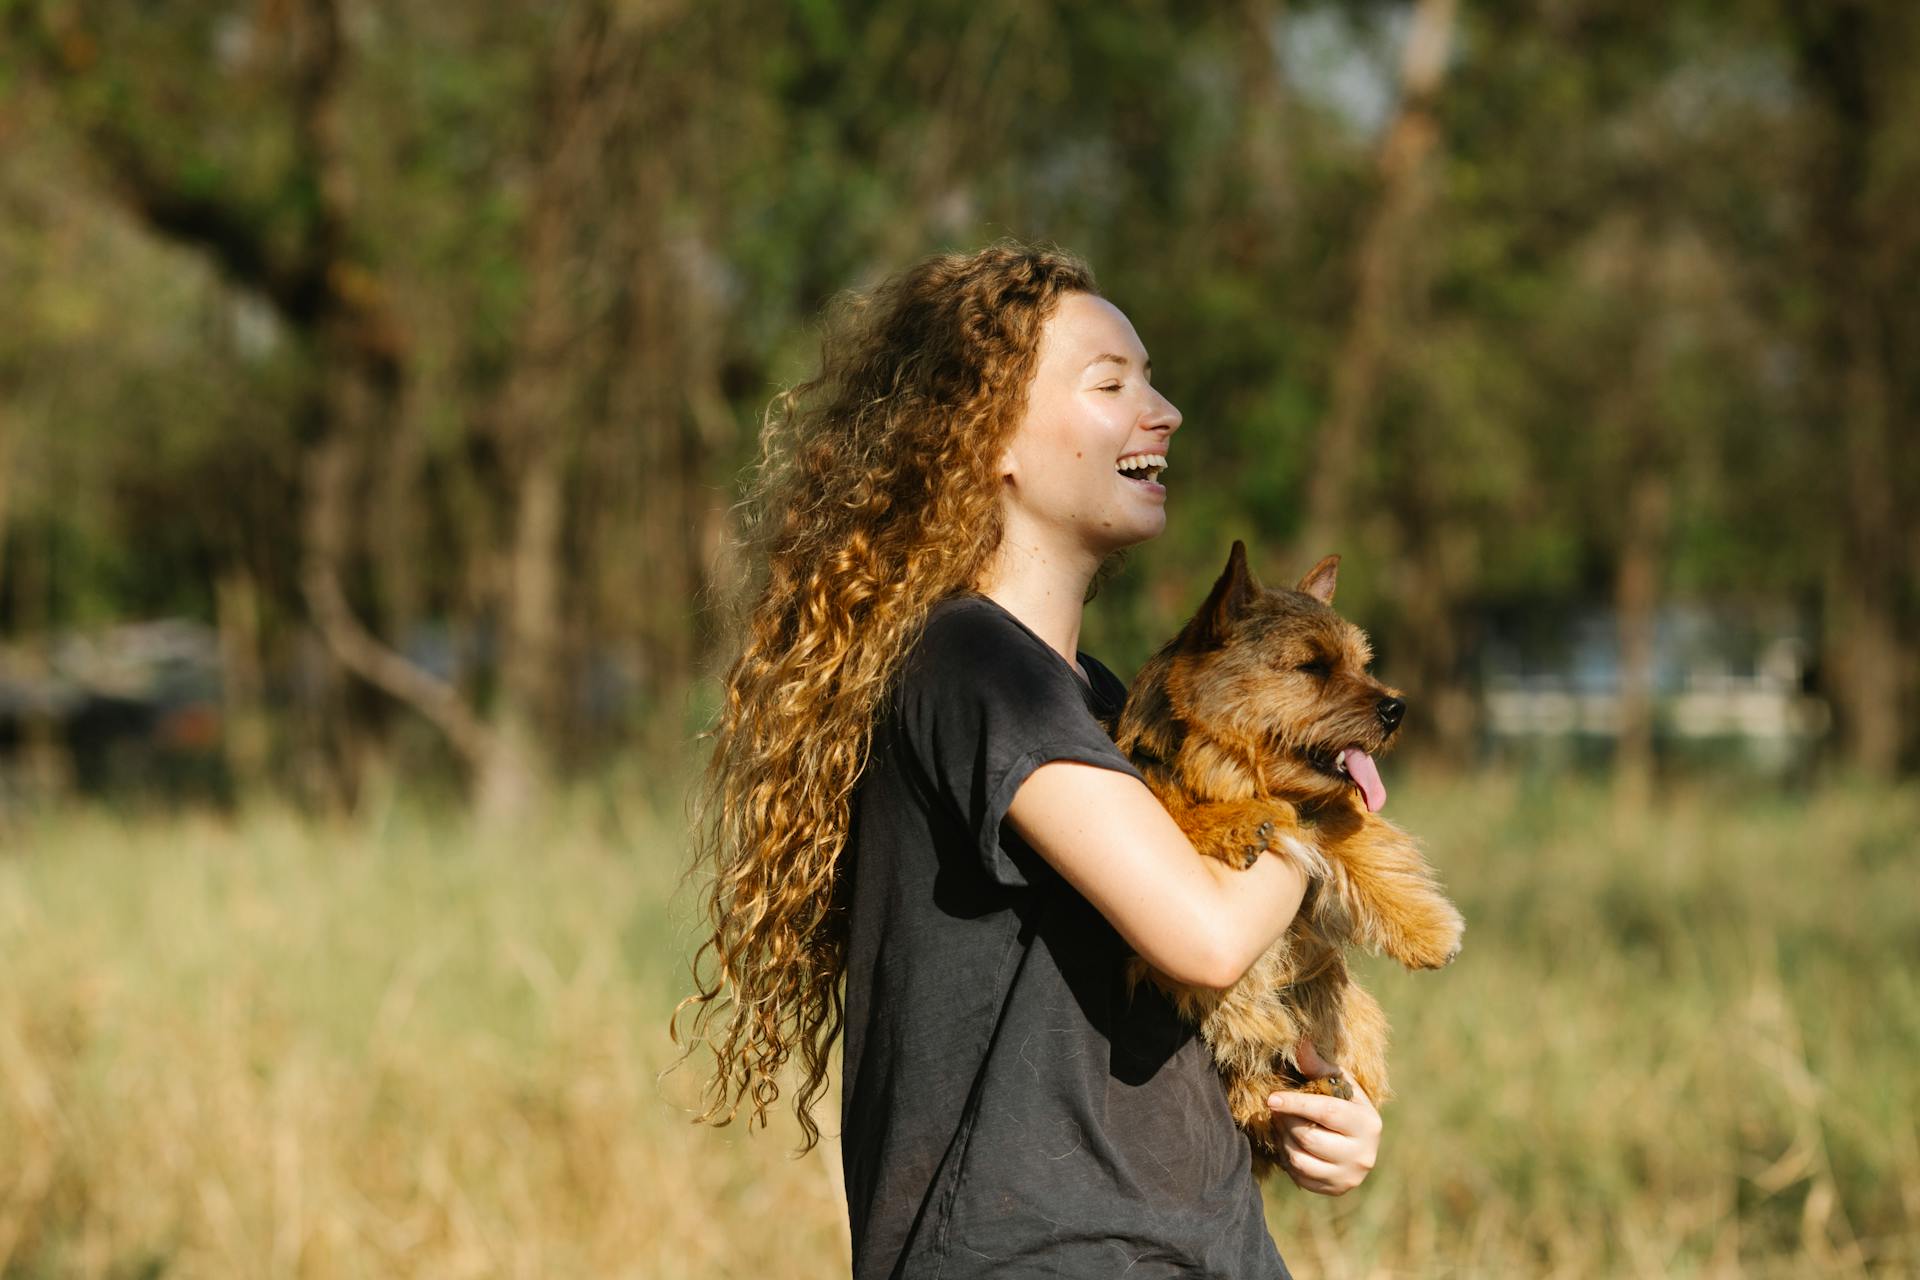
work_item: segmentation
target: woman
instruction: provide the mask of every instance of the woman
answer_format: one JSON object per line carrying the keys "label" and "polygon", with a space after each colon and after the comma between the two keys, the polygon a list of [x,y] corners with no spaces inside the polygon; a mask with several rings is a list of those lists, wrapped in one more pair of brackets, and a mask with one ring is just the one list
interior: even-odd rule
{"label": "woman", "polygon": [[[1123,968],[1134,952],[1181,982],[1229,986],[1290,923],[1306,888],[1299,870],[1272,854],[1242,872],[1199,857],[1099,725],[1124,700],[1124,684],[1077,646],[1083,603],[1103,561],[1164,529],[1166,492],[1158,480],[1181,415],[1151,384],[1147,352],[1081,261],[1060,251],[1002,242],[973,255],[939,255],[843,305],[825,340],[821,375],[777,399],[753,496],[756,581],[741,654],[730,670],[709,778],[712,935],[704,947],[695,1021],[719,1057],[705,1119],[731,1118],[746,1101],[763,1124],[784,1063],[799,1050],[801,1122],[810,1148],[831,1044],[844,1027],[842,1146],[856,1276],[1157,1275],[1283,1276],[1239,1134],[1204,1046],[1149,983],[1129,992]],[[1380,1120],[1369,1102],[1287,1093],[1273,1099],[1299,1186],[1338,1195],[1363,1179],[1376,1154]]]}

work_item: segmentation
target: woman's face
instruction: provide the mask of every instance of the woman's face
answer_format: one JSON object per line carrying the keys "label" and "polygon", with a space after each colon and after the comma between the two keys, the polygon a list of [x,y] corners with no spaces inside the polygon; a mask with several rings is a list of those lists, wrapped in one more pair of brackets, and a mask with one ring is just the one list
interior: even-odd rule
{"label": "woman's face", "polygon": [[1182,423],[1181,413],[1150,384],[1148,356],[1127,317],[1106,299],[1078,292],[1063,296],[1043,329],[1025,413],[1002,457],[1002,497],[1009,537],[1080,548],[1098,557],[1158,535],[1164,529],[1166,492],[1158,477],[1166,464],[1169,439]]}

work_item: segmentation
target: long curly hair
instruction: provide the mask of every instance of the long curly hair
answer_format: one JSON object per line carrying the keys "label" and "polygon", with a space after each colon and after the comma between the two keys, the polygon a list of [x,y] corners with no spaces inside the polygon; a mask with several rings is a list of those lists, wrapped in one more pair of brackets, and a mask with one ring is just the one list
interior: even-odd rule
{"label": "long curly hair", "polygon": [[828,1056],[842,1025],[846,922],[835,892],[855,784],[866,762],[875,714],[935,602],[978,585],[1001,538],[997,461],[1023,414],[1043,326],[1065,293],[1098,293],[1090,266],[1060,249],[1002,240],[974,254],[935,254],[867,291],[842,293],[828,308],[819,375],[775,396],[762,422],[761,455],[743,505],[748,578],[736,603],[736,643],[694,822],[695,874],[704,879],[708,936],[693,960],[695,991],[675,1011],[670,1030],[679,1042],[681,1016],[692,1009],[684,1057],[705,1042],[716,1056],[699,1121],[726,1124],[746,1105],[761,1126],[780,1093],[780,1073],[797,1049],[802,1077],[794,1098],[807,1151],[819,1140],[810,1109],[827,1087]]}

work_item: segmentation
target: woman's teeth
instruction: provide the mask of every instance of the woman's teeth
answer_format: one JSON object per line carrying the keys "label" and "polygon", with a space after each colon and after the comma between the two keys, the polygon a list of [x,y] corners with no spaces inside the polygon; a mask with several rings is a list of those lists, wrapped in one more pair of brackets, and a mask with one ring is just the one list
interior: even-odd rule
{"label": "woman's teeth", "polygon": [[1166,455],[1152,454],[1140,454],[1121,459],[1116,465],[1119,471],[1130,478],[1156,481],[1167,466]]}

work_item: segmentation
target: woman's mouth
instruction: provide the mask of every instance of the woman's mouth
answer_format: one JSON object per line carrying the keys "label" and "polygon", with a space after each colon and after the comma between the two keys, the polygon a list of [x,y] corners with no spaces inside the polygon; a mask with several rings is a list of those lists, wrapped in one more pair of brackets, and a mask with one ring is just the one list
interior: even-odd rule
{"label": "woman's mouth", "polygon": [[1117,471],[1132,482],[1153,490],[1164,492],[1164,487],[1159,480],[1168,465],[1165,454],[1135,454],[1121,459],[1116,465]]}

